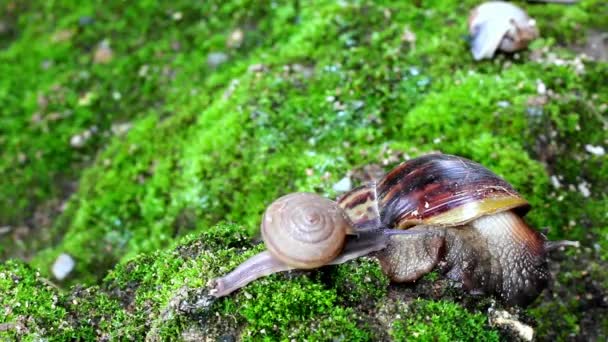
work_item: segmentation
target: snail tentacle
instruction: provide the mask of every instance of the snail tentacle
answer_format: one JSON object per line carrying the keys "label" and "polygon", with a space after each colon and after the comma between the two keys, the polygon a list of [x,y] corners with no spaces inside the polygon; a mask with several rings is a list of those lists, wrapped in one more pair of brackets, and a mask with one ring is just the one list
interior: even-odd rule
{"label": "snail tentacle", "polygon": [[577,248],[581,247],[579,241],[563,240],[559,240],[561,241],[545,241],[544,243],[544,247],[545,251],[553,251],[558,249],[562,247],[572,247]]}

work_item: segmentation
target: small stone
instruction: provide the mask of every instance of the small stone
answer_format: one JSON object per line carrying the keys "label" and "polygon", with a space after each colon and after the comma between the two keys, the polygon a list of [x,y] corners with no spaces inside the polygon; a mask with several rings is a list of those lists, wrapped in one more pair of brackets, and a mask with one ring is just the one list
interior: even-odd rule
{"label": "small stone", "polygon": [[547,94],[546,93],[547,91],[546,86],[542,81],[538,80],[537,83],[537,93],[541,95]]}
{"label": "small stone", "polygon": [[314,74],[314,67],[309,66],[295,63],[297,64],[292,64],[292,70],[297,73],[301,75],[304,78],[309,78],[313,76]]}
{"label": "small stone", "polygon": [[113,133],[114,134],[120,136],[125,134],[131,129],[132,125],[130,122],[127,122],[123,123],[118,123],[114,124],[111,126],[111,130]]}
{"label": "small stone", "polygon": [[259,73],[263,72],[267,70],[267,68],[264,64],[258,63],[257,64],[253,64],[249,66],[248,71],[254,73]]}
{"label": "small stone", "polygon": [[89,16],[83,16],[79,18],[79,25],[82,26],[87,26],[92,24],[96,21],[95,20],[93,17]]}
{"label": "small stone", "polygon": [[8,33],[11,29],[9,25],[6,21],[0,20],[0,35],[2,35]]}
{"label": "small stone", "polygon": [[588,197],[590,197],[591,193],[588,187],[588,184],[584,182],[579,184],[578,185],[578,189],[583,196],[587,198]]}
{"label": "small stone", "polygon": [[172,18],[174,21],[178,21],[182,19],[183,17],[183,16],[182,12],[177,11],[179,12],[175,12],[172,14]]}
{"label": "small stone", "polygon": [[55,278],[60,281],[64,279],[71,273],[75,266],[75,261],[69,254],[63,253],[57,257],[52,267],[52,272]]}
{"label": "small stone", "polygon": [[96,98],[97,97],[95,93],[93,92],[87,92],[81,96],[78,100],[78,105],[81,106],[85,107],[91,105],[92,103]]}
{"label": "small stone", "polygon": [[585,150],[591,154],[594,155],[598,156],[602,156],[605,155],[605,150],[603,146],[596,146],[588,144],[586,145],[585,146]]}
{"label": "small stone", "polygon": [[415,44],[416,40],[416,36],[414,32],[411,31],[409,27],[405,27],[402,33],[401,40],[402,42],[406,42],[412,44],[412,45]]}
{"label": "small stone", "polygon": [[228,55],[222,52],[212,52],[208,54],[207,59],[207,65],[211,68],[216,68],[222,64],[228,61]]}
{"label": "small stone", "polygon": [[346,192],[352,189],[352,183],[350,177],[346,176],[336,183],[332,187],[334,191],[339,192]]}
{"label": "small stone", "polygon": [[149,65],[145,64],[141,66],[138,71],[138,76],[144,78],[142,77],[146,77],[150,68]]}
{"label": "small stone", "polygon": [[94,52],[93,58],[93,62],[97,64],[106,64],[112,61],[114,55],[113,51],[110,47],[109,43],[107,40],[103,40],[98,46]]}
{"label": "small stone", "polygon": [[237,88],[240,83],[238,79],[233,79],[228,86],[222,96],[225,99],[229,99]]}
{"label": "small stone", "polygon": [[68,29],[63,29],[65,30],[60,30],[54,33],[52,37],[51,36],[51,41],[55,43],[59,43],[68,41],[74,36],[75,32],[74,30]]}
{"label": "small stone", "polygon": [[81,133],[73,136],[72,136],[70,140],[70,145],[75,148],[80,148],[84,146],[86,142],[91,136],[92,134],[90,130],[86,130]]}
{"label": "small stone", "polygon": [[9,233],[12,229],[12,227],[10,226],[0,226],[0,235],[3,235]]}
{"label": "small stone", "polygon": [[553,175],[552,175],[550,179],[553,186],[553,187],[558,188],[562,187],[561,186],[561,184],[557,176]]}
{"label": "small stone", "polygon": [[226,45],[230,48],[237,48],[241,46],[244,39],[244,32],[239,28],[237,28],[230,34],[226,42]]}
{"label": "small stone", "polygon": [[510,106],[510,102],[508,101],[500,101],[497,103],[498,107],[504,108],[508,108]]}

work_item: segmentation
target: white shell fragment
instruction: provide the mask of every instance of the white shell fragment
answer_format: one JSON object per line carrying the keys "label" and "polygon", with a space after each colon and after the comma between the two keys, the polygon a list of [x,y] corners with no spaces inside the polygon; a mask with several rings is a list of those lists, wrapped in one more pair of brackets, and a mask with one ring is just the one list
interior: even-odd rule
{"label": "white shell fragment", "polygon": [[489,309],[489,322],[491,326],[495,326],[510,329],[519,336],[522,340],[527,341],[532,341],[534,337],[534,332],[533,328],[519,321],[516,317],[512,315],[508,312],[504,310],[499,310]]}
{"label": "white shell fragment", "polygon": [[55,278],[60,281],[64,279],[71,273],[75,266],[75,261],[69,254],[63,253],[57,257],[52,267],[52,273]]}
{"label": "white shell fragment", "polygon": [[596,146],[588,144],[586,145],[585,146],[585,150],[589,153],[596,156],[601,156],[605,155],[605,149],[601,146]]}
{"label": "white shell fragment", "polygon": [[348,176],[343,178],[332,186],[333,190],[337,192],[346,192],[352,189],[352,184],[351,180]]}
{"label": "white shell fragment", "polygon": [[514,52],[526,48],[531,41],[537,38],[539,34],[535,21],[528,16],[525,11],[511,3],[500,1],[491,1],[482,4],[472,10],[469,19],[469,32],[471,36],[471,51],[475,60],[480,60],[486,58],[492,58],[497,50],[508,52]]}

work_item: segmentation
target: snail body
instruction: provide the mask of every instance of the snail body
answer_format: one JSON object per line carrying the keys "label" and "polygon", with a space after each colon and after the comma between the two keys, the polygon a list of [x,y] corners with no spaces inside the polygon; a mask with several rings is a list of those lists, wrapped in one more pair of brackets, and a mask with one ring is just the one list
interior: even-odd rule
{"label": "snail body", "polygon": [[[212,294],[219,296],[225,295],[264,275],[296,268],[314,268],[327,264],[338,264],[365,255],[376,256],[384,272],[393,282],[412,282],[435,268],[448,277],[461,283],[465,289],[473,293],[496,294],[507,303],[525,305],[535,298],[548,283],[546,252],[558,246],[573,244],[569,242],[551,242],[527,225],[523,218],[531,206],[508,183],[481,165],[461,157],[442,154],[430,154],[400,164],[377,182],[371,182],[349,191],[334,202],[313,194],[297,193],[282,197],[268,207],[262,222],[262,233],[268,250],[253,257],[225,276],[212,281]],[[295,254],[296,262],[281,255],[275,246],[288,237],[282,232],[295,232],[300,235],[309,235],[292,226],[291,220],[304,220],[307,227],[323,238],[306,238],[305,249],[290,244],[285,250]],[[330,228],[329,232],[318,234],[322,228]],[[308,253],[313,256],[311,263],[307,264]],[[276,228],[281,230],[281,234],[270,233]],[[340,235],[336,243],[328,239]],[[310,211],[300,206],[310,206]],[[327,256],[318,256],[327,251]],[[339,227],[340,234],[334,234]]]}
{"label": "snail body", "polygon": [[500,51],[512,53],[527,47],[529,43],[539,36],[538,29],[534,20],[529,17],[525,11],[512,3],[501,1],[489,1],[478,6],[472,10],[468,20],[468,24],[471,41],[471,51],[475,60],[480,60],[486,58],[492,58],[496,51]]}
{"label": "snail body", "polygon": [[387,174],[379,182],[367,184],[342,196],[338,201],[358,229],[382,229],[388,227],[411,230],[419,234],[389,234],[387,247],[376,254],[385,273],[395,282],[412,282],[437,267],[450,278],[463,284],[464,288],[474,293],[490,293],[498,295],[506,302],[523,305],[535,297],[545,286],[549,278],[545,256],[545,238],[526,224],[522,217],[530,208],[529,204],[505,181],[481,165],[460,157],[441,154],[431,154],[402,163]]}

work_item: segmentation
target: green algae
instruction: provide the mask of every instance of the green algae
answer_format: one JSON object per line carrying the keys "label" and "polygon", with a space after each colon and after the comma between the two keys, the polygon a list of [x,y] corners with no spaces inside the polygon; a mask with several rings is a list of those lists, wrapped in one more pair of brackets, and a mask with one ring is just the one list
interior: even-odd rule
{"label": "green algae", "polygon": [[[116,1],[99,6],[74,2],[35,4],[16,8],[15,34],[0,36],[0,108],[0,144],[3,156],[0,166],[0,223],[21,225],[42,205],[68,196],[76,179],[79,186],[57,218],[34,240],[0,246],[3,256],[22,248],[37,253],[31,264],[46,276],[56,256],[66,251],[76,259],[76,269],[62,286],[102,284],[71,292],[76,304],[68,304],[69,295],[49,286],[29,267],[11,262],[3,265],[4,274],[24,274],[24,285],[1,284],[14,295],[6,307],[36,298],[37,304],[0,322],[33,317],[26,336],[52,336],[88,339],[110,333],[110,326],[122,326],[109,339],[140,338],[152,327],[151,337],[184,338],[182,332],[221,335],[221,330],[255,340],[342,336],[356,341],[373,338],[376,331],[362,311],[373,310],[373,302],[386,299],[387,281],[374,262],[356,262],[294,279],[276,276],[247,287],[245,292],[213,304],[221,318],[210,319],[208,312],[180,314],[168,303],[182,291],[187,299],[210,278],[226,272],[260,249],[246,242],[256,232],[262,211],[271,200],[289,191],[312,191],[334,198],[333,185],[355,167],[379,163],[386,171],[404,158],[438,150],[475,159],[512,183],[534,206],[527,219],[553,239],[579,239],[585,248],[567,255],[607,261],[607,157],[585,153],[585,145],[605,146],[608,67],[605,62],[581,62],[585,69],[541,61],[552,53],[570,62],[575,57],[568,45],[583,43],[587,31],[608,25],[597,13],[607,5],[599,1],[582,1],[578,6],[528,5],[544,36],[533,45],[533,51],[474,64],[464,40],[466,13],[476,2],[442,1],[440,6],[405,2],[300,3],[206,2],[173,1],[170,6],[141,1],[128,8]],[[552,336],[554,327],[545,320],[549,312],[565,316],[560,338],[583,333],[586,304],[575,300],[589,291],[572,280],[595,283],[599,293],[606,289],[604,268],[583,258],[592,276],[573,273],[578,265],[559,260],[565,270],[556,281],[568,287],[566,300],[541,300],[530,310],[538,322],[539,336]],[[457,337],[467,332],[440,318],[463,314],[469,331],[484,331],[484,317],[450,302],[420,302],[410,314],[414,328],[396,322],[394,339],[435,331],[422,329],[431,315],[439,330],[452,326]],[[93,63],[94,49],[106,39],[115,55],[109,64]],[[96,332],[85,327],[86,315],[80,298],[91,298],[90,310],[98,309]],[[94,127],[97,133],[81,148],[70,147],[70,138]],[[209,52],[224,52],[228,59],[217,67],[206,63]],[[237,28],[245,34],[241,43],[229,47],[226,42]],[[112,125],[127,122],[133,126],[126,135],[113,132]],[[539,83],[549,89],[545,99],[539,99]],[[591,188],[589,197],[580,192],[581,183]],[[67,300],[52,309],[53,296]],[[226,219],[240,225],[214,225]],[[154,251],[180,245],[167,253]],[[179,237],[192,232],[196,234],[178,242]],[[291,297],[306,310],[292,306]]]}

